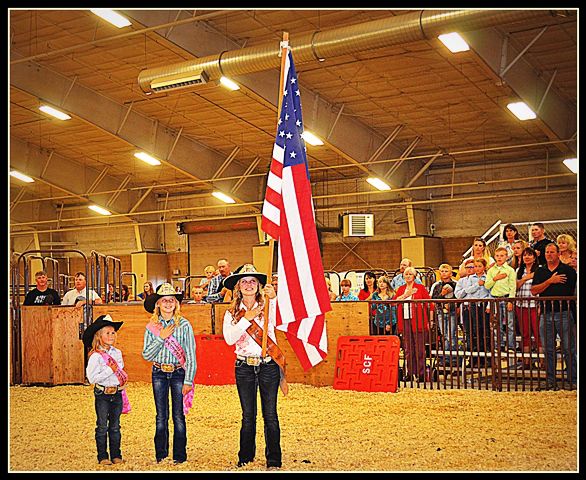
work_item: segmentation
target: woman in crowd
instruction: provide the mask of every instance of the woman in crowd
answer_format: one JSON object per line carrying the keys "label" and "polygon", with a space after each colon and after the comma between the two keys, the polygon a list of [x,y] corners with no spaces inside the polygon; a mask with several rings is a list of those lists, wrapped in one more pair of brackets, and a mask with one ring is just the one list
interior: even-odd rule
{"label": "woman in crowd", "polygon": [[[429,313],[430,303],[424,302],[405,302],[398,306],[398,332],[403,334],[403,344],[406,367],[407,379],[414,375],[419,382],[425,381],[425,342],[429,329]],[[406,284],[399,287],[395,295],[394,300],[412,300],[431,299],[424,285],[415,283],[416,271],[414,267],[407,267],[403,273]]]}
{"label": "woman in crowd", "polygon": [[146,281],[143,286],[143,292],[142,292],[138,295],[137,296],[138,298],[144,301],[146,298],[148,296],[155,293],[154,290],[152,282],[148,281]]}
{"label": "woman in crowd", "polygon": [[487,249],[485,240],[477,237],[474,240],[472,247],[472,252],[471,256],[467,258],[463,261],[459,267],[459,272],[460,278],[468,275],[465,266],[465,260],[471,259],[475,260],[480,258],[484,258],[487,263],[487,270],[492,267],[495,263],[495,261]]}
{"label": "woman in crowd", "polygon": [[513,242],[512,248],[513,252],[513,256],[510,265],[513,269],[517,270],[522,264],[522,254],[525,248],[526,248],[530,245],[527,242],[521,239],[518,239]]}
{"label": "woman in crowd", "polygon": [[[395,335],[397,322],[396,314],[393,316],[391,305],[383,303],[373,303],[373,333],[376,334]],[[377,289],[366,299],[375,302],[392,300],[393,292],[391,288],[389,278],[382,274],[378,279],[377,284]]]}
{"label": "woman in crowd", "polygon": [[121,285],[122,293],[122,301],[125,302],[129,301],[130,295],[130,293],[128,285],[124,284]]}
{"label": "woman in crowd", "polygon": [[502,247],[506,248],[507,252],[507,262],[510,266],[513,258],[513,250],[512,248],[514,241],[520,239],[519,233],[516,227],[512,224],[506,224],[503,230],[502,239],[499,243],[497,247]]}
{"label": "woman in crowd", "polygon": [[[538,352],[542,353],[542,346],[539,337],[539,326],[536,301],[532,300],[518,301],[515,308],[517,320],[522,338],[521,342],[523,354],[523,363],[525,368],[530,367],[530,353],[533,346]],[[517,288],[516,297],[533,297],[531,290],[534,273],[538,266],[536,259],[537,257],[535,250],[531,246],[524,249],[522,256],[524,262],[517,270],[517,280],[516,284]]]}
{"label": "woman in crowd", "polygon": [[358,298],[363,301],[366,300],[373,294],[377,287],[376,285],[377,279],[375,273],[368,271],[364,273],[364,281],[363,279],[364,284],[363,288],[359,291]]}
{"label": "woman in crowd", "polygon": [[567,265],[571,263],[572,254],[577,251],[576,243],[574,239],[571,235],[567,234],[561,234],[556,237],[556,242],[559,248],[559,260]]}

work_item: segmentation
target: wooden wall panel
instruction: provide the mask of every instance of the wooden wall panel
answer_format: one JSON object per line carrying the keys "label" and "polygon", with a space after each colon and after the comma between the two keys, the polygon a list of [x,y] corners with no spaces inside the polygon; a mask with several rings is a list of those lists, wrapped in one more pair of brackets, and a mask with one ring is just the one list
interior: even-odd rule
{"label": "wooden wall panel", "polygon": [[35,306],[23,306],[21,312],[22,377],[23,384],[47,383],[51,384],[53,380],[53,370],[51,364],[52,351],[51,346],[52,340],[51,307]]}
{"label": "wooden wall panel", "polygon": [[53,384],[58,385],[85,382],[84,353],[83,341],[79,338],[80,324],[82,321],[81,309],[77,309],[69,307],[51,308],[51,321],[53,328],[52,357],[53,361]]}

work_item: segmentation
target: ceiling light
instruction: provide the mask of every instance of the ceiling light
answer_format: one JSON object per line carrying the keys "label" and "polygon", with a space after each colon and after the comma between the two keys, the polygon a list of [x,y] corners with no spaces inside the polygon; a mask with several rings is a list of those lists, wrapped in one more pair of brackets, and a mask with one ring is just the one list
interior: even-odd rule
{"label": "ceiling light", "polygon": [[383,191],[390,190],[391,190],[391,187],[386,183],[380,179],[375,177],[369,177],[368,179],[367,177],[367,182],[379,190]]}
{"label": "ceiling light", "polygon": [[220,83],[225,87],[231,90],[235,91],[240,89],[239,85],[237,84],[233,81],[226,77],[222,76],[220,79]]}
{"label": "ceiling light", "polygon": [[39,110],[61,120],[66,120],[71,119],[71,116],[52,107],[47,105],[43,105],[39,107]]}
{"label": "ceiling light", "polygon": [[213,196],[226,203],[235,203],[235,200],[233,199],[229,196],[219,191],[214,191],[212,194]]}
{"label": "ceiling light", "polygon": [[576,158],[568,158],[563,161],[564,165],[569,169],[575,174],[579,173],[578,172],[578,159]]}
{"label": "ceiling light", "polygon": [[144,152],[138,152],[134,154],[135,157],[153,166],[160,165],[161,163],[159,160]]}
{"label": "ceiling light", "polygon": [[121,15],[110,9],[90,9],[91,12],[107,21],[117,27],[120,28],[131,25],[131,23],[128,19]]}
{"label": "ceiling light", "polygon": [[97,205],[89,205],[89,207],[88,208],[102,215],[111,215],[111,212]]}
{"label": "ceiling light", "polygon": [[525,102],[515,102],[507,105],[507,107],[515,116],[521,120],[527,120],[536,118],[536,114],[529,107]]}
{"label": "ceiling light", "polygon": [[322,145],[324,144],[322,140],[312,133],[307,130],[305,130],[301,135],[304,140],[311,145],[316,146]]}
{"label": "ceiling light", "polygon": [[15,170],[11,170],[10,173],[11,176],[20,180],[27,183],[33,183],[34,179],[22,173]]}
{"label": "ceiling light", "polygon": [[464,51],[468,51],[470,48],[466,41],[456,32],[451,32],[453,33],[443,34],[438,36],[438,38],[452,53],[456,53]]}

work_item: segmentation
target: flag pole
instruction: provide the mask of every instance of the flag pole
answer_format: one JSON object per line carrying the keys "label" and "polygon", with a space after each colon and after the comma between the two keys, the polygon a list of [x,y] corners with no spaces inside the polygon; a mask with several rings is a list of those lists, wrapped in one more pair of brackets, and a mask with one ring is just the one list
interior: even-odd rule
{"label": "flag pole", "polygon": [[[288,44],[289,36],[288,32],[283,32],[283,41],[280,43],[281,49],[280,53],[281,57],[281,63],[280,80],[277,101],[277,120],[280,118],[282,98],[283,96],[285,67],[288,51]],[[272,277],[272,273],[274,253],[274,239],[269,237],[269,263],[267,275],[267,281],[270,281]],[[264,328],[262,338],[262,357],[266,357],[267,341],[267,332],[268,328]],[[268,302],[265,302],[265,319],[268,319]]]}

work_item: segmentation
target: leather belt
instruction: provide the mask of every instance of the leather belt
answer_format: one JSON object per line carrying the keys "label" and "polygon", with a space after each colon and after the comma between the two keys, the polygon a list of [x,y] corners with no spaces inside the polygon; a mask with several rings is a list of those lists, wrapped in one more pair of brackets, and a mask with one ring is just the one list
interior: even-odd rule
{"label": "leather belt", "polygon": [[119,386],[105,386],[97,384],[94,384],[94,387],[99,390],[103,392],[104,394],[111,395],[115,394],[119,391],[123,390],[125,388],[118,385]]}
{"label": "leather belt", "polygon": [[508,295],[505,295],[501,296],[493,296],[493,298],[510,298],[510,296]]}
{"label": "leather belt", "polygon": [[237,355],[237,359],[240,360],[245,361],[247,365],[253,366],[257,366],[261,364],[262,363],[268,363],[272,361],[272,358],[269,356],[263,358],[259,356],[245,356]]}
{"label": "leather belt", "polygon": [[153,364],[155,368],[157,368],[164,372],[169,373],[171,373],[180,368],[182,368],[181,365],[169,364],[163,364],[155,362]]}

